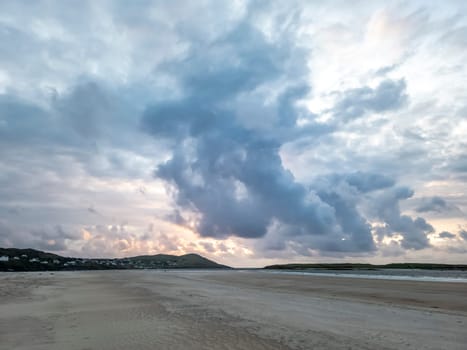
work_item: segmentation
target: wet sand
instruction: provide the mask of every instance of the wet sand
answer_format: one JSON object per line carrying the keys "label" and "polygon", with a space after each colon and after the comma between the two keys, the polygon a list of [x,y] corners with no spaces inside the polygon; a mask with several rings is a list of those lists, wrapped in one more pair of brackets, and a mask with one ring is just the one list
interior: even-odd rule
{"label": "wet sand", "polygon": [[74,349],[78,350],[105,349],[211,349],[218,350],[255,349],[464,349],[467,342],[467,283],[417,282],[274,274],[266,272],[246,271],[97,271],[92,272],[24,273],[0,273],[0,349]]}

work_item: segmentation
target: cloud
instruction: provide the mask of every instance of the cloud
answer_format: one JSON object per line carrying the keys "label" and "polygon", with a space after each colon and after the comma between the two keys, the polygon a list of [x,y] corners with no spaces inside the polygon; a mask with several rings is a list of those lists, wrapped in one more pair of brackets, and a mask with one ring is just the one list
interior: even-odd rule
{"label": "cloud", "polygon": [[438,234],[438,237],[441,238],[451,239],[456,237],[456,235],[451,233],[447,231],[443,231]]}
{"label": "cloud", "polygon": [[[281,139],[290,131],[295,132],[298,113],[294,105],[309,89],[299,87],[295,81],[286,81],[289,74],[287,63],[296,53],[290,43],[269,43],[261,32],[242,21],[232,32],[217,40],[209,51],[197,49],[184,61],[177,66],[178,78],[184,88],[185,94],[182,99],[155,105],[145,111],[142,125],[153,135],[175,141],[173,156],[169,161],[158,166],[155,175],[176,187],[176,202],[181,208],[195,211],[199,216],[195,228],[202,236],[222,238],[232,235],[248,238],[263,238],[274,218],[284,224],[296,226],[310,235],[324,235],[333,233],[339,224],[333,204],[339,199],[328,197],[326,201],[316,195],[312,196],[304,186],[296,182],[292,174],[284,168],[278,152],[282,143]],[[276,115],[283,116],[276,120],[277,125],[286,129],[282,135],[269,135],[259,130],[248,128],[240,123],[232,107],[238,96],[253,93],[266,83],[273,83],[279,79],[285,80],[290,87],[279,93],[274,104]],[[366,243],[361,246],[322,244],[322,249],[373,249],[369,228],[365,226]],[[339,204],[338,216],[356,214],[354,210],[344,204]],[[340,223],[349,227],[359,223],[344,221]],[[352,179],[356,186],[362,186],[357,179]],[[382,178],[374,177],[375,183]],[[200,69],[207,66],[208,70]]]}
{"label": "cloud", "polygon": [[452,171],[460,173],[466,173],[467,171],[467,155],[463,154],[456,157],[450,161],[450,165],[449,166]]}
{"label": "cloud", "polygon": [[[137,118],[128,113],[133,107],[116,98],[115,91],[99,82],[77,82],[71,89],[37,101],[32,101],[11,93],[0,94],[0,217],[7,219],[10,233],[0,244],[7,246],[35,247],[47,250],[62,251],[76,249],[77,243],[66,236],[66,232],[79,232],[80,228],[93,224],[114,223],[116,217],[141,215],[141,209],[149,211],[143,200],[133,200],[126,190],[140,187],[144,178],[151,179],[151,163],[161,155],[161,148],[156,151],[151,149],[157,142],[137,129]],[[67,230],[57,231],[52,227],[58,223]],[[92,206],[85,208],[83,203],[96,203],[98,211]],[[144,203],[137,209],[129,209],[137,202]],[[146,201],[155,195],[148,193]],[[120,207],[114,203],[126,203]]]}
{"label": "cloud", "polygon": [[[211,50],[197,49],[184,61],[177,66],[178,78],[187,94],[180,100],[155,105],[145,111],[143,122],[144,127],[155,136],[164,137],[176,142],[172,158],[157,168],[156,175],[177,187],[177,203],[184,208],[192,208],[202,215],[197,225],[197,231],[204,236],[219,237],[234,235],[245,237],[260,237],[264,235],[272,217],[278,217],[287,222],[299,222],[307,226],[313,232],[324,232],[332,215],[327,205],[313,202],[306,199],[307,192],[303,186],[295,182],[291,173],[283,168],[278,152],[281,142],[274,138],[239,124],[230,106],[238,95],[252,92],[263,84],[278,79],[293,51],[289,44],[269,44],[263,34],[246,23],[241,23],[236,29],[216,41]],[[279,94],[276,110],[287,108],[293,110],[292,104],[304,91],[297,92],[294,86]],[[293,125],[294,114],[290,114],[289,125]],[[240,188],[245,192],[245,196],[239,196]],[[199,69],[206,66],[211,68],[207,70]]]}
{"label": "cloud", "polygon": [[394,186],[395,182],[394,179],[384,175],[373,173],[365,173],[361,171],[349,174],[343,176],[346,182],[350,185],[354,187],[362,193],[369,192]]}
{"label": "cloud", "polygon": [[402,239],[401,244],[403,248],[418,250],[431,246],[430,245],[427,235],[435,230],[424,218],[418,217],[414,219],[407,215],[403,215],[400,209],[399,202],[407,199],[413,196],[414,191],[407,187],[394,187],[378,194],[373,198],[369,207],[370,215],[379,220],[381,220],[385,223],[384,234],[389,235],[398,234],[402,235]]}
{"label": "cloud", "polygon": [[99,211],[97,210],[92,206],[91,206],[87,208],[87,211],[92,214],[96,215],[100,215]]}
{"label": "cloud", "polygon": [[[264,34],[244,19],[229,32],[222,34],[211,42],[198,44],[183,60],[167,68],[175,76],[183,94],[174,100],[157,103],[146,109],[142,121],[143,128],[156,137],[166,139],[173,144],[172,158],[156,168],[155,176],[166,181],[172,187],[176,204],[182,210],[192,212],[196,218],[194,228],[201,236],[222,239],[231,236],[266,240],[258,246],[279,251],[290,247],[300,254],[309,254],[310,250],[325,252],[370,252],[375,250],[371,224],[357,207],[367,193],[394,187],[394,179],[377,173],[359,172],[324,176],[307,187],[297,181],[292,173],[284,167],[279,152],[284,143],[309,130],[314,130],[313,137],[319,138],[327,134],[332,128],[313,128],[315,115],[304,115],[297,103],[311,90],[294,73],[301,70],[300,76],[307,74],[306,62],[295,59],[302,53],[285,34],[279,33],[280,42],[269,41]],[[402,80],[384,80],[376,88],[365,87],[344,91],[333,109],[336,118],[351,119],[363,116],[367,112],[383,112],[399,108],[406,102],[406,82]],[[400,232],[403,236],[402,247],[409,249],[420,249],[430,246],[426,235],[434,230],[422,217],[414,219],[400,213],[398,202],[412,196],[412,191],[405,188],[392,189],[377,213],[377,217],[387,223],[389,232]],[[250,117],[238,113],[248,113],[251,109],[238,108],[237,104],[245,100],[245,96],[253,96],[257,99],[252,117],[267,120],[274,126],[274,132],[244,122]],[[298,118],[308,118],[309,122],[303,129],[297,124]],[[271,100],[271,88],[280,82],[284,87],[275,91]],[[176,210],[172,216],[180,223],[180,215]],[[269,95],[258,94],[262,89],[268,89]],[[299,63],[291,68],[289,62]]]}
{"label": "cloud", "polygon": [[202,242],[204,241],[198,243],[204,248],[204,250],[210,253],[215,253],[217,250],[213,243],[211,242]]}
{"label": "cloud", "polygon": [[0,246],[5,247],[32,248],[40,249],[48,251],[63,252],[68,249],[67,243],[81,239],[79,233],[71,229],[69,230],[64,228],[60,225],[30,228],[31,227],[25,227],[13,226],[10,224],[0,221]]}
{"label": "cloud", "polygon": [[460,209],[453,205],[448,204],[445,200],[438,196],[433,196],[435,197],[426,198],[422,198],[421,204],[416,208],[416,211],[420,213],[427,212],[435,212],[439,213],[449,211],[455,211],[459,212],[461,210]]}
{"label": "cloud", "polygon": [[[465,182],[465,92],[459,79],[465,72],[464,34],[467,20],[459,3],[443,3],[443,11],[436,5],[422,3],[390,5],[377,1],[366,5],[264,2],[231,2],[205,1],[194,4],[103,2],[95,4],[52,4],[13,2],[0,2],[0,195],[0,244],[61,249],[83,255],[119,255],[143,251],[183,252],[192,249],[236,252],[251,249],[246,255],[286,258],[300,256],[400,256],[431,247],[427,235],[444,230],[443,218],[463,220],[466,203],[463,187]],[[89,228],[88,240],[68,236]],[[148,223],[160,218],[149,233]],[[420,217],[406,215],[413,208]],[[181,238],[190,234],[191,246]],[[196,238],[209,245],[196,244]]]}
{"label": "cloud", "polygon": [[434,211],[439,212],[447,209],[447,204],[445,200],[440,197],[434,196],[436,197],[427,198],[423,199],[423,203],[419,206],[416,209],[417,212],[423,212]]}
{"label": "cloud", "polygon": [[82,137],[96,140],[105,121],[105,119],[110,117],[117,112],[113,110],[110,98],[100,86],[94,82],[87,82],[77,86],[67,95],[56,102],[57,113],[61,115],[65,123],[69,123],[72,129]]}
{"label": "cloud", "polygon": [[380,113],[400,108],[407,102],[408,96],[405,91],[406,89],[406,83],[403,79],[396,81],[388,79],[383,81],[377,86],[373,88],[367,86],[358,88],[350,89],[343,92],[339,93],[339,97],[337,102],[332,109],[332,113],[336,120],[347,121],[362,117],[365,113],[372,112]]}

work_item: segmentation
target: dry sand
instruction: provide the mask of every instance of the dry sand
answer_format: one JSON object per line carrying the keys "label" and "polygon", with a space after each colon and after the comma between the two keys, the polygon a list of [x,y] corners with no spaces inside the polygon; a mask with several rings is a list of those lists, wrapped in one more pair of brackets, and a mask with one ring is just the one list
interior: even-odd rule
{"label": "dry sand", "polygon": [[218,350],[249,349],[467,349],[467,283],[415,282],[287,275],[248,271],[98,271],[92,272],[24,273],[0,273],[0,349],[102,350],[109,349],[213,349]]}

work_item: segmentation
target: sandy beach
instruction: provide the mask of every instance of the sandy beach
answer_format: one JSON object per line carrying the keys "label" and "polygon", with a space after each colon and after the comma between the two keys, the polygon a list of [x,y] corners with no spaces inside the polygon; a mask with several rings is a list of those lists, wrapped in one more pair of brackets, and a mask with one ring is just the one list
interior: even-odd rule
{"label": "sandy beach", "polygon": [[0,273],[0,349],[74,349],[78,350],[105,349],[335,349],[464,349],[467,342],[467,283],[419,282],[288,275],[254,271],[98,271],[94,272],[22,273]]}

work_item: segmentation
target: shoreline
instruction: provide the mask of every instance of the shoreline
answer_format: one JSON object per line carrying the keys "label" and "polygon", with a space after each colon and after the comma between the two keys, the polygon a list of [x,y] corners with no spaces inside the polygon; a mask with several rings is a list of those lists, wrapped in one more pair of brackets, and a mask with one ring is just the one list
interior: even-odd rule
{"label": "shoreline", "polygon": [[[378,274],[378,272],[389,272],[388,270],[381,270],[371,271],[371,273],[361,273],[367,271],[351,270],[328,270],[322,269],[320,270],[263,270],[268,272],[274,274],[297,275],[302,275],[321,276],[343,278],[373,279],[384,280],[408,281],[431,282],[438,282],[442,283],[446,282],[459,283],[467,283],[467,273],[465,273],[465,277],[447,277],[423,275],[417,276],[412,276],[408,274],[403,274],[404,272],[415,271],[426,272],[426,270],[391,270],[390,272],[397,272],[393,274]],[[437,272],[441,273],[448,272],[453,272],[449,270],[428,270],[431,272]]]}

